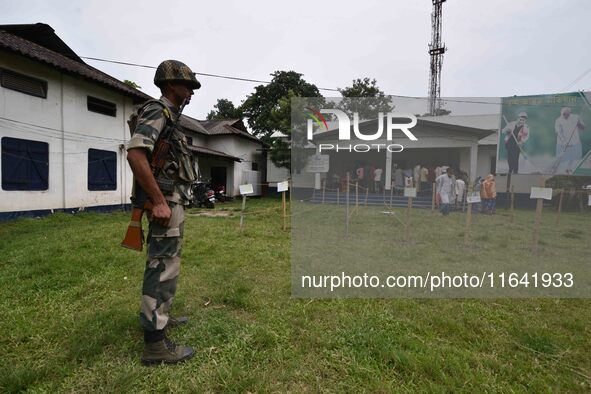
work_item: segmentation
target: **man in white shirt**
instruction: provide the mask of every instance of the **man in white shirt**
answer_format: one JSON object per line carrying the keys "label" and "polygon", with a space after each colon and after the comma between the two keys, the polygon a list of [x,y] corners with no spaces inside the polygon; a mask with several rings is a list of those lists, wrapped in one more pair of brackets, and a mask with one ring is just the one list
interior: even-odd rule
{"label": "man in white shirt", "polygon": [[376,168],[374,171],[374,188],[376,193],[379,193],[381,189],[381,181],[382,171],[384,171],[380,168]]}
{"label": "man in white shirt", "polygon": [[557,167],[563,172],[570,173],[577,164],[582,159],[582,147],[579,134],[579,130],[583,130],[585,125],[579,115],[571,114],[571,110],[568,106],[561,109],[561,116],[556,119],[555,124],[555,132],[557,137],[556,148],[556,153]]}
{"label": "man in white shirt", "polygon": [[441,207],[440,212],[445,216],[449,215],[450,207],[450,202],[452,199],[452,195],[454,188],[454,182],[452,177],[453,171],[451,167],[448,167],[446,173],[445,173],[436,178],[437,194],[438,192],[441,200]]}

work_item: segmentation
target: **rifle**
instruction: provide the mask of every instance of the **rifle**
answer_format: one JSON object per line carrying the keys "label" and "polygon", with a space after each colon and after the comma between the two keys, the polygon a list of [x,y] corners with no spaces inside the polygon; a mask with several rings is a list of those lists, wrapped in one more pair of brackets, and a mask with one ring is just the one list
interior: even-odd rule
{"label": "rifle", "polygon": [[[144,236],[142,226],[142,218],[145,211],[152,211],[153,205],[149,198],[137,181],[135,181],[134,186],[135,196],[132,200],[132,208],[131,219],[128,226],[127,231],[120,246],[138,251],[142,251],[144,242]],[[171,137],[173,132],[176,128],[185,105],[185,100],[180,107],[178,115],[172,127],[165,127],[156,142],[150,163],[152,173],[159,186],[162,191],[172,192],[174,188],[173,182],[161,179],[157,179],[163,167],[171,147]]]}

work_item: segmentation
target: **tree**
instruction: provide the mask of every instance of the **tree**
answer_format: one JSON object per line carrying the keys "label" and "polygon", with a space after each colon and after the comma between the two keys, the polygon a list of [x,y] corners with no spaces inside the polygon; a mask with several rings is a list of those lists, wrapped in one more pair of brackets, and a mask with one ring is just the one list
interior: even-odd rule
{"label": "tree", "polygon": [[280,131],[289,136],[290,132],[289,124],[290,120],[289,110],[289,105],[284,103],[283,108],[280,108],[280,100],[288,98],[291,92],[292,97],[321,97],[319,90],[316,86],[307,82],[302,78],[302,74],[292,71],[277,71],[272,74],[272,81],[268,84],[255,87],[255,92],[247,97],[241,108],[243,112],[244,116],[248,118],[248,123],[254,134],[265,142],[270,143],[272,133],[276,131]]}
{"label": "tree", "polygon": [[[286,96],[281,98],[274,109],[270,112],[270,122],[276,126],[275,130],[280,132],[286,136],[286,138],[271,138],[269,144],[270,144],[269,157],[276,166],[296,170],[300,170],[306,165],[309,155],[315,152],[307,149],[308,142],[305,131],[307,120],[303,107],[292,114],[292,107],[295,101],[298,97],[293,90],[289,90]],[[325,100],[319,96],[318,98],[305,100],[306,103],[314,107],[320,107]],[[298,108],[304,101],[297,102]]]}
{"label": "tree", "polygon": [[241,119],[243,116],[241,108],[236,108],[230,100],[222,98],[217,100],[217,104],[214,105],[214,110],[210,111],[207,115],[206,120],[220,120],[237,119]]}
{"label": "tree", "polygon": [[357,111],[360,119],[376,119],[380,111],[384,114],[391,112],[394,108],[390,97],[386,96],[382,90],[377,86],[377,81],[366,77],[362,79],[359,78],[352,81],[352,86],[337,89],[344,98],[338,103],[338,108],[351,115]]}
{"label": "tree", "polygon": [[141,89],[141,86],[140,86],[134,82],[126,79],[122,82],[132,88],[137,89]]}

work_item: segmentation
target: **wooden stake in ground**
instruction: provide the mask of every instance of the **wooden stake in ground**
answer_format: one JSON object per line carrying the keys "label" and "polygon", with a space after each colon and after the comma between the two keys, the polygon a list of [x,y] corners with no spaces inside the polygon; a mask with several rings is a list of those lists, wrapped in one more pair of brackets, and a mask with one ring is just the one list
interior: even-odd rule
{"label": "wooden stake in ground", "polygon": [[432,203],[431,212],[434,213],[435,206],[436,194],[436,183],[433,183],[432,186]]}
{"label": "wooden stake in ground", "polygon": [[556,221],[556,225],[559,226],[560,224],[560,220],[561,212],[563,201],[563,190],[561,189],[559,198],[559,202],[557,212]]}
{"label": "wooden stake in ground", "polygon": [[390,199],[389,206],[390,210],[392,208],[392,204],[393,196],[394,187],[392,186],[390,189]]}
{"label": "wooden stake in ground", "polygon": [[242,197],[242,207],[240,217],[240,229],[244,228],[243,227],[244,219],[244,214],[246,202],[246,195],[243,194]]}
{"label": "wooden stake in ground", "polygon": [[364,205],[367,206],[367,202],[368,198],[369,188],[366,188],[366,192],[365,197]]}
{"label": "wooden stake in ground", "polygon": [[[536,216],[533,234],[532,249],[533,252],[536,253],[539,251],[539,236],[541,223],[543,204],[543,198],[537,198],[536,209]],[[545,181],[544,177],[540,177],[539,186],[543,188],[545,185]]]}
{"label": "wooden stake in ground", "polygon": [[348,239],[349,233],[349,209],[350,189],[350,177],[349,172],[347,172],[346,183],[347,187],[346,188],[346,212],[345,231],[345,235]]}
{"label": "wooden stake in ground", "polygon": [[466,187],[462,193],[463,194],[462,205],[462,212],[465,212],[466,210],[466,205],[467,193],[467,189]]}
{"label": "wooden stake in ground", "polygon": [[326,181],[324,181],[322,185],[322,204],[326,203],[325,202],[325,195]]}
{"label": "wooden stake in ground", "polygon": [[407,209],[406,227],[405,229],[404,240],[407,242],[411,242],[411,232],[412,228],[411,221],[411,211],[413,203],[413,198],[408,196]]}
{"label": "wooden stake in ground", "polygon": [[359,188],[358,181],[356,181],[355,188],[355,211],[357,214],[358,206],[358,194]]}
{"label": "wooden stake in ground", "polygon": [[282,204],[283,220],[283,224],[282,228],[284,232],[286,229],[286,198],[285,191],[283,191],[282,194]]}
{"label": "wooden stake in ground", "polygon": [[[473,203],[469,202],[468,203],[466,221],[465,227],[464,240],[464,246],[468,246],[470,238],[470,230],[472,219],[472,207]],[[469,187],[469,192],[471,193],[468,193],[470,196],[473,189],[472,186]]]}
{"label": "wooden stake in ground", "polygon": [[[506,191],[508,194],[511,189],[511,178],[512,174],[510,171],[507,175]],[[505,208],[506,210],[509,206],[508,207],[509,202],[507,202],[506,206],[505,204]]]}
{"label": "wooden stake in ground", "polygon": [[513,223],[514,223],[514,185],[511,185],[510,200],[510,222]]}

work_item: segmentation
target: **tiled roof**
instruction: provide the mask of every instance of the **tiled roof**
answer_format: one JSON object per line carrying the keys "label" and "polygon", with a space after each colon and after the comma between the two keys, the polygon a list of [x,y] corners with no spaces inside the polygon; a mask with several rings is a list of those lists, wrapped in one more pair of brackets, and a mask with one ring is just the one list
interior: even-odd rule
{"label": "tiled roof", "polygon": [[185,115],[181,115],[180,122],[180,126],[191,131],[193,131],[201,134],[208,135],[210,134],[206,128],[202,125],[202,122],[198,121],[198,120]]}
{"label": "tiled roof", "polygon": [[133,97],[135,101],[139,102],[152,98],[144,93],[127,85],[113,77],[95,68],[37,44],[0,29],[0,50],[4,50],[22,55],[29,58],[59,69],[66,73],[75,75],[102,85],[127,95]]}
{"label": "tiled roof", "polygon": [[232,119],[228,120],[210,120],[200,121],[204,128],[206,128],[210,136],[211,135],[235,135],[241,137],[246,138],[264,145],[264,143],[259,139],[246,131],[244,125],[240,119]]}
{"label": "tiled roof", "polygon": [[185,115],[181,115],[180,125],[184,128],[191,131],[209,136],[226,135],[231,135],[249,139],[260,144],[265,145],[264,142],[242,129],[244,126],[240,119],[226,120],[209,120],[201,121]]}
{"label": "tiled roof", "polygon": [[239,158],[216,150],[215,150],[199,146],[189,146],[189,149],[198,153],[200,153],[206,155],[215,156],[230,159],[234,161],[238,161],[239,162],[243,160]]}

